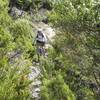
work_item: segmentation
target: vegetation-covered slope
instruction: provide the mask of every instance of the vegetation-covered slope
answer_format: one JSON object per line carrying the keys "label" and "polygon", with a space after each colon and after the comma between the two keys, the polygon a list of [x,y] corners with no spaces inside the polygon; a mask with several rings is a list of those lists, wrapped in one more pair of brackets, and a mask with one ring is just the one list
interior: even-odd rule
{"label": "vegetation-covered slope", "polygon": [[29,71],[27,70],[29,65],[30,65],[30,61],[27,59],[25,59],[27,52],[28,51],[32,48],[30,34],[32,29],[31,28],[28,21],[24,20],[25,19],[12,20],[12,19],[8,14],[8,4],[9,4],[8,0],[0,0],[0,100],[23,100],[25,98],[27,99],[29,96],[29,91],[27,87],[29,83],[28,79],[24,79],[26,75],[27,75]]}
{"label": "vegetation-covered slope", "polygon": [[[49,22],[57,29],[54,43],[53,44],[53,49],[48,49],[48,57],[41,60],[40,67],[42,71],[41,81],[42,81],[41,91],[40,96],[41,94],[41,100],[99,100],[100,96],[100,1],[98,0],[0,0],[0,100],[31,100],[29,90],[29,86],[30,82],[26,76],[28,75],[29,71],[29,67],[31,64],[31,58],[34,58],[34,47],[32,47],[32,37],[33,33],[32,28],[30,21],[34,16],[34,14],[43,8],[49,10],[49,13],[47,17]],[[23,17],[17,18],[15,19],[12,17],[10,15],[13,7],[17,7],[20,10],[24,10],[27,14]]]}
{"label": "vegetation-covered slope", "polygon": [[[76,97],[76,99],[81,100],[90,100],[88,99],[94,100],[96,99],[97,100],[99,99],[100,91],[100,19],[100,4],[99,0],[96,1],[92,0],[64,0],[54,5],[54,10],[50,13],[50,22],[51,20],[54,24],[54,26],[58,27],[63,31],[60,31],[55,39],[55,45],[54,45],[57,55],[58,60],[57,61],[61,63],[57,65],[56,66],[57,70],[60,71],[61,71],[63,78],[64,76],[65,83],[69,85],[71,90],[75,93]],[[61,56],[61,60],[60,58],[59,56]]]}

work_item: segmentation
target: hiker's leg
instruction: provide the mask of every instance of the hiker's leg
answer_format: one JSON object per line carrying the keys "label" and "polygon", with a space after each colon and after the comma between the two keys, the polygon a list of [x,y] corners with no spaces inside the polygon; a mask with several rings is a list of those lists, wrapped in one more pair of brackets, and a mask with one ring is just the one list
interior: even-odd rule
{"label": "hiker's leg", "polygon": [[39,51],[39,55],[42,56],[43,54],[43,48],[44,47],[40,46]]}
{"label": "hiker's leg", "polygon": [[43,56],[45,56],[45,47],[43,45],[42,50]]}
{"label": "hiker's leg", "polygon": [[40,47],[38,43],[36,48],[38,49],[36,50],[38,62],[40,61],[40,49],[39,51]]}
{"label": "hiker's leg", "polygon": [[43,57],[44,55],[45,57],[45,42],[42,42],[41,47],[42,53],[41,51]]}

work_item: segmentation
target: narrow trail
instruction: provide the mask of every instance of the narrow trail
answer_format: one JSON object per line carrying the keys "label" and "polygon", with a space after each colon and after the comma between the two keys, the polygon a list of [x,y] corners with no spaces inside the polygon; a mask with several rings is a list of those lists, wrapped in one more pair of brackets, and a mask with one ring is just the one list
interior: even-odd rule
{"label": "narrow trail", "polygon": [[[34,100],[39,100],[40,98],[40,91],[41,81],[39,79],[41,76],[41,71],[39,67],[39,63],[35,64],[33,61],[33,66],[30,66],[31,72],[29,75],[29,79],[34,81],[33,82],[33,84],[32,82],[30,89],[31,87],[30,91],[31,89],[32,98],[36,99]],[[43,22],[37,23],[34,24],[35,28],[34,27],[35,31],[39,28],[41,28],[43,31],[47,36],[52,43],[53,39],[54,35],[55,37],[55,32],[54,31],[49,25],[45,24]],[[50,44],[46,44],[46,48],[48,48],[52,47]]]}
{"label": "narrow trail", "polygon": [[[40,100],[40,90],[41,82],[39,78],[41,77],[41,71],[39,66],[41,65],[38,63],[37,64],[34,62],[33,61],[33,65],[29,67],[31,71],[31,72],[28,77],[29,77],[29,79],[33,81],[31,85],[30,86],[30,90],[32,98],[32,99],[36,100]],[[37,18],[33,19],[33,22],[31,22],[28,20],[31,24],[33,28],[35,35],[37,31],[40,27],[43,31],[43,33],[45,33],[50,41],[53,42],[54,39],[53,38],[55,35],[54,29],[50,26],[49,25],[42,22],[42,20],[38,20],[38,17],[35,15],[31,15]],[[26,15],[26,12],[22,12],[24,11],[18,9],[15,7],[13,7],[11,12],[11,16],[16,19],[17,18],[25,17],[24,16],[25,13]],[[48,11],[45,9],[40,9],[37,14],[39,16],[41,16],[45,18],[47,17],[46,14]],[[52,46],[52,45],[48,43],[47,45],[46,43],[46,49],[53,47]]]}

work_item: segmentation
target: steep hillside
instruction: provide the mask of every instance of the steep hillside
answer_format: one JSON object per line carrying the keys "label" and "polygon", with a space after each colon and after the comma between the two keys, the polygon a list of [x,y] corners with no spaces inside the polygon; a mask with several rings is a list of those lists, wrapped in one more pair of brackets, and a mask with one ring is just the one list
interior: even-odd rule
{"label": "steep hillside", "polygon": [[[0,100],[99,100],[100,96],[100,0],[0,0]],[[42,28],[44,33],[47,35],[50,41],[46,46],[47,52],[47,57],[41,56],[40,58],[40,62],[37,63],[38,56],[37,55],[37,50],[36,45],[32,45],[36,35],[36,33],[39,28]]]}

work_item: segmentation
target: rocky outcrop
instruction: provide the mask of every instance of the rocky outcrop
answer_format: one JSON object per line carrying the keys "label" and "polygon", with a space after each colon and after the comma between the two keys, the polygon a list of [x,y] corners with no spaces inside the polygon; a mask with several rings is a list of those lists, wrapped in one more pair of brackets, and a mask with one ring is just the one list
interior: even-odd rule
{"label": "rocky outcrop", "polygon": [[[40,68],[39,68],[39,65],[30,66],[30,69],[31,69],[31,73],[29,74],[29,79],[33,81],[32,84],[30,85],[30,91],[33,99],[34,98],[35,100],[39,100],[40,98],[39,92],[40,92],[40,85],[41,85],[41,81],[39,80],[39,78],[41,74]],[[34,67],[35,66],[35,67]]]}
{"label": "rocky outcrop", "polygon": [[16,18],[23,17],[25,13],[26,12],[15,7],[12,7],[10,13],[10,15],[14,18]]}

